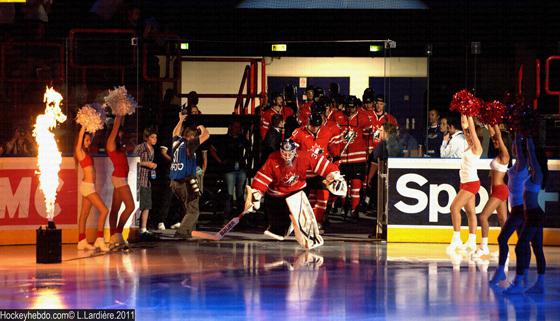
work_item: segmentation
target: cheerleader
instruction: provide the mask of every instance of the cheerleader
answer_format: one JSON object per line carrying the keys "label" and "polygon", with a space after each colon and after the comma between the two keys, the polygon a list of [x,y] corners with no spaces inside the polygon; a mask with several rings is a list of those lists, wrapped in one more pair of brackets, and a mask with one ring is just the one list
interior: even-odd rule
{"label": "cheerleader", "polygon": [[[95,189],[95,170],[93,160],[88,151],[93,139],[93,135],[85,130],[85,126],[82,126],[79,133],[75,148],[75,157],[82,169],[83,174],[83,178],[79,185],[79,191],[82,197],[81,207],[78,226],[79,230],[79,241],[77,245],[78,250],[91,250],[98,249],[102,251],[107,251],[109,250],[104,241],[104,228],[108,210],[103,201]],[[86,236],[86,224],[92,205],[99,211],[96,239],[93,246],[88,243]]]}
{"label": "cheerleader", "polygon": [[[114,124],[107,141],[106,146],[107,153],[114,167],[111,179],[114,188],[112,198],[112,202],[109,219],[111,235],[110,240],[110,248],[114,248],[120,246],[127,246],[128,242],[124,240],[122,233],[125,225],[135,208],[132,193],[127,181],[129,167],[126,153],[126,149],[122,141],[124,132],[119,130],[124,116],[117,115],[114,120]],[[126,207],[119,217],[119,211],[123,202]]]}
{"label": "cheerleader", "polygon": [[491,193],[490,198],[483,209],[480,218],[481,231],[482,237],[480,246],[472,256],[479,257],[489,254],[488,242],[489,226],[488,219],[496,209],[498,217],[499,225],[503,226],[507,216],[507,206],[506,202],[508,198],[508,188],[504,181],[510,159],[509,152],[502,139],[501,132],[498,125],[488,126],[494,148],[499,151],[498,156],[491,161],[490,166]]}
{"label": "cheerleader", "polygon": [[[533,140],[530,136],[527,140],[527,151],[528,157],[529,175],[524,182],[524,193],[523,193],[525,212],[525,218],[524,223],[515,251],[517,259],[516,268],[516,276],[510,287],[504,291],[508,294],[517,294],[525,292],[532,293],[540,293],[544,292],[544,276],[546,268],[546,262],[543,250],[543,227],[545,216],[538,203],[538,195],[543,186],[545,185],[548,172],[546,156],[541,147],[536,151]],[[523,284],[524,283],[526,270],[529,268],[531,256],[531,246],[536,259],[538,277],[535,284],[530,288],[526,290]]]}
{"label": "cheerleader", "polygon": [[[480,182],[477,173],[476,163],[482,153],[482,149],[481,144],[476,134],[473,117],[469,116],[461,115],[461,124],[468,147],[462,155],[459,174],[460,178],[460,189],[453,201],[450,208],[451,212],[451,217],[454,231],[450,245],[447,247],[447,251],[452,253],[459,249],[464,249],[468,251],[472,251],[476,250],[476,234],[477,222],[475,208],[475,197],[480,188]],[[469,234],[468,241],[463,245],[461,241],[460,233],[461,225],[461,209],[464,208],[467,214],[469,229]]]}

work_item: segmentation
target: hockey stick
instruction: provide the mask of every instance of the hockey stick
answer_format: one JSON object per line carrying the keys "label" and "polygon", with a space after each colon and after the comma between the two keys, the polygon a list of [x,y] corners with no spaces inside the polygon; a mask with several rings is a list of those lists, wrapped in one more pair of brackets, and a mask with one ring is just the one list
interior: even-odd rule
{"label": "hockey stick", "polygon": [[220,240],[237,225],[242,217],[253,210],[253,207],[250,198],[253,190],[248,184],[246,187],[246,195],[248,196],[246,200],[243,212],[237,216],[233,218],[219,231],[214,234],[200,231],[192,231],[191,236],[198,238],[211,240],[218,241]]}
{"label": "hockey stick", "polygon": [[353,142],[355,137],[355,134],[352,134],[348,139],[348,140],[345,145],[340,154],[341,155],[345,153],[349,145],[349,144]]}

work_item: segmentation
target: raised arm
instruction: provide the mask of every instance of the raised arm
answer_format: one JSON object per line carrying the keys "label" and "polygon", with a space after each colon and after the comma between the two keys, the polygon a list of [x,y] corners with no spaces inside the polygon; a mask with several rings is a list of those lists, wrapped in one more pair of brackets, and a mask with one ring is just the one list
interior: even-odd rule
{"label": "raised arm", "polygon": [[107,152],[112,152],[116,150],[116,139],[121,124],[122,118],[122,116],[117,115],[115,118],[114,123],[109,136],[106,143],[106,148]]}
{"label": "raised arm", "polygon": [[474,119],[470,116],[461,115],[461,125],[463,129],[464,134],[468,144],[471,149],[472,153],[476,155],[480,155],[482,153],[482,149],[481,144],[476,133],[476,129],[474,123]]}
{"label": "raised arm", "polygon": [[509,152],[502,138],[501,131],[498,124],[497,126],[497,124],[493,126],[493,130],[494,132],[493,136],[495,136],[499,144],[499,157],[502,164],[508,164],[510,160],[510,157]]}
{"label": "raised arm", "polygon": [[75,148],[75,156],[78,161],[84,160],[85,154],[82,148],[83,144],[83,141],[85,133],[85,128],[82,126],[79,133]]}
{"label": "raised arm", "polygon": [[538,161],[535,151],[534,143],[532,138],[528,136],[527,141],[527,150],[528,156],[527,158],[528,164],[533,170],[531,174],[531,179],[533,183],[538,184],[542,184],[543,176],[543,172],[541,167]]}
{"label": "raised arm", "polygon": [[519,133],[515,133],[514,142],[514,146],[516,154],[515,170],[518,172],[526,168],[527,164],[526,158],[524,152],[523,136]]}
{"label": "raised arm", "polygon": [[173,134],[172,132],[173,137],[180,136],[181,136],[181,134],[183,123],[187,116],[188,115],[181,113],[183,112],[179,112],[179,120],[177,124],[173,130]]}
{"label": "raised arm", "polygon": [[209,139],[210,135],[209,131],[203,125],[199,125],[198,124],[197,129],[199,129],[201,133],[199,136],[199,143],[202,144],[207,140]]}

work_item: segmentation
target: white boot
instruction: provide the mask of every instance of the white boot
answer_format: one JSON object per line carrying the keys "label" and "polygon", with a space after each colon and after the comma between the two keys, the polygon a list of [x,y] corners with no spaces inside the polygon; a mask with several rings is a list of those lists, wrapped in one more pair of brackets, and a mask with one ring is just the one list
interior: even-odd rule
{"label": "white boot", "polygon": [[181,223],[179,222],[171,226],[171,229],[179,229],[181,225]]}
{"label": "white boot", "polygon": [[77,243],[77,249],[80,250],[95,250],[95,247],[92,245],[88,243],[87,239],[83,239]]}
{"label": "white boot", "polygon": [[158,225],[157,229],[161,231],[167,230],[166,229],[166,228],[163,222],[160,222]]}
{"label": "white boot", "polygon": [[467,241],[462,246],[462,250],[469,252],[473,252],[477,249],[476,242],[476,235],[474,234],[469,234],[469,237]]}
{"label": "white boot", "polygon": [[100,237],[98,237],[95,242],[93,246],[101,251],[105,252],[109,251],[109,249],[105,243],[104,238]]}
{"label": "white boot", "polygon": [[490,253],[489,248],[486,246],[481,245],[473,254],[473,258],[479,258],[483,256],[489,255]]}
{"label": "white boot", "polygon": [[455,253],[458,248],[459,250],[462,246],[462,242],[460,236],[460,232],[453,232],[453,236],[450,244],[446,249],[448,253]]}

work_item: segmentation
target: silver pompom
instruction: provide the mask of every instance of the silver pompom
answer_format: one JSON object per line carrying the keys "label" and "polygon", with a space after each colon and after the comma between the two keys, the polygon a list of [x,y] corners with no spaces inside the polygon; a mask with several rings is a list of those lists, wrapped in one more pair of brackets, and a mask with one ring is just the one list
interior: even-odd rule
{"label": "silver pompom", "polygon": [[105,120],[106,117],[105,112],[101,105],[97,103],[87,104],[80,108],[76,116],[76,123],[80,124],[88,132],[93,133],[104,128]]}
{"label": "silver pompom", "polygon": [[109,94],[104,97],[105,102],[112,110],[113,114],[121,116],[130,115],[134,113],[138,105],[134,98],[128,94],[126,88],[123,86],[119,86],[113,90],[109,90]]}

